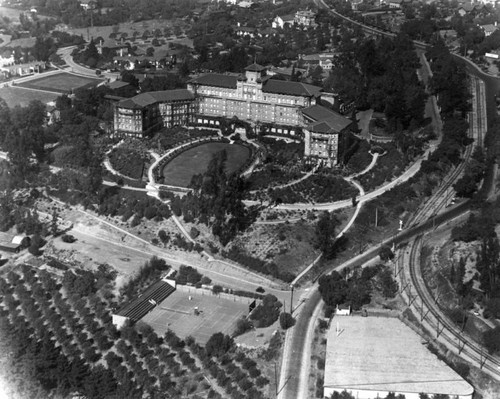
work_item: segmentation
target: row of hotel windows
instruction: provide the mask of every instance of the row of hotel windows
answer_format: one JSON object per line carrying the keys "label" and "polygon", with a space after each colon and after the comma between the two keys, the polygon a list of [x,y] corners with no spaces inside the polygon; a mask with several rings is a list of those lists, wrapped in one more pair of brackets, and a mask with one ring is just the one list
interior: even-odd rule
{"label": "row of hotel windows", "polygon": [[257,93],[255,90],[250,91],[245,89],[239,93],[236,91],[229,91],[210,89],[199,89],[198,93],[209,96],[213,96],[218,97],[222,99],[227,98],[260,99],[264,101],[268,101],[272,103],[278,103],[294,105],[305,105],[303,97],[288,96],[272,95],[267,95],[262,93],[261,91]]}

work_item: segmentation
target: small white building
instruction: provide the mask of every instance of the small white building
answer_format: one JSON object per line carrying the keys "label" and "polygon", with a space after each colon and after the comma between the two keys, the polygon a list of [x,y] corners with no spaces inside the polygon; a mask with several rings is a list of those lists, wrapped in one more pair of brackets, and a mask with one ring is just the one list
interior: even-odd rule
{"label": "small white building", "polygon": [[295,15],[291,14],[293,15],[285,15],[281,16],[279,15],[275,17],[272,23],[272,28],[276,28],[275,29],[279,28],[284,29],[285,25],[292,26],[294,23]]}
{"label": "small white building", "polygon": [[347,305],[340,305],[340,307],[337,303],[335,315],[338,316],[349,316],[351,313],[351,306]]}

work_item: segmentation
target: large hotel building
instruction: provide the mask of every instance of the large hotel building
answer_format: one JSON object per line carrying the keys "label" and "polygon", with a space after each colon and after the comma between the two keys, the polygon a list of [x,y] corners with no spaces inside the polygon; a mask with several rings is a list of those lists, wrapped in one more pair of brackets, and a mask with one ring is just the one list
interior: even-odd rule
{"label": "large hotel building", "polygon": [[246,68],[245,75],[229,74],[205,74],[190,81],[186,89],[144,93],[128,99],[121,100],[116,104],[114,118],[115,134],[123,136],[144,137],[164,127],[194,124],[213,126],[217,126],[221,118],[236,118],[249,122],[255,126],[264,125],[271,126],[270,133],[295,135],[296,129],[301,127],[305,144],[305,157],[322,162],[326,166],[330,167],[338,163],[340,143],[352,124],[351,120],[320,104],[322,99],[332,103],[333,94],[323,92],[320,87],[302,83],[273,79],[265,73],[267,68],[254,64]]}

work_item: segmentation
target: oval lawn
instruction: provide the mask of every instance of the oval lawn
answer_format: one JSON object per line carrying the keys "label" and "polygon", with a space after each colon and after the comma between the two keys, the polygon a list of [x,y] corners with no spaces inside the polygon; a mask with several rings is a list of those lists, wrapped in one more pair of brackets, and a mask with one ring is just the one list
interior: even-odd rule
{"label": "oval lawn", "polygon": [[223,150],[227,151],[226,173],[229,174],[237,170],[247,161],[250,156],[250,149],[242,145],[225,143],[212,142],[200,145],[189,149],[181,153],[165,165],[162,173],[164,177],[164,184],[181,187],[187,187],[191,181],[192,176],[205,172],[211,159],[214,154]]}

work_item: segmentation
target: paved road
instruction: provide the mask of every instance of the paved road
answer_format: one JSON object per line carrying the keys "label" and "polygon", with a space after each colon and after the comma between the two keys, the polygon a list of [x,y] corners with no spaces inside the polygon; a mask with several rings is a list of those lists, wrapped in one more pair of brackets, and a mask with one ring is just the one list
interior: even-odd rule
{"label": "paved road", "polygon": [[[97,77],[95,69],[91,69],[78,64],[74,61],[71,55],[72,51],[77,47],[75,46],[71,46],[57,49],[57,54],[61,57],[70,68],[64,71],[69,72],[79,75],[91,77],[95,78]],[[116,80],[119,75],[118,73],[114,73],[102,72],[102,77],[107,78],[111,81]]]}

